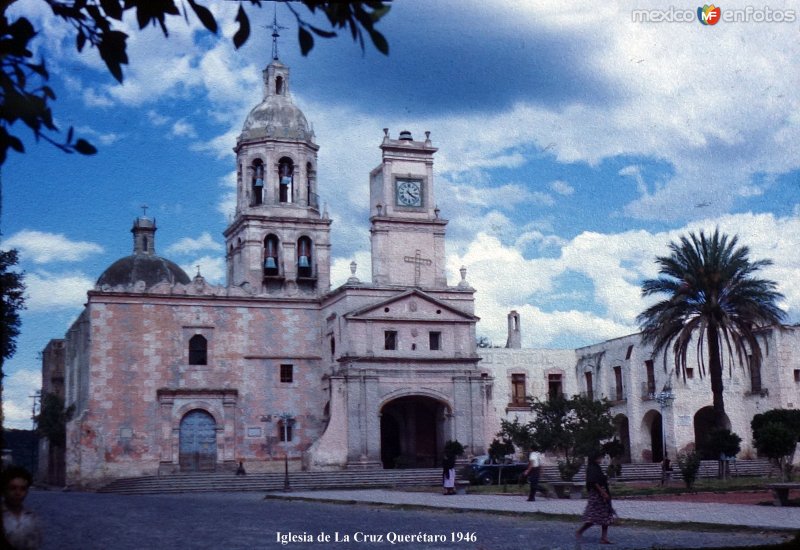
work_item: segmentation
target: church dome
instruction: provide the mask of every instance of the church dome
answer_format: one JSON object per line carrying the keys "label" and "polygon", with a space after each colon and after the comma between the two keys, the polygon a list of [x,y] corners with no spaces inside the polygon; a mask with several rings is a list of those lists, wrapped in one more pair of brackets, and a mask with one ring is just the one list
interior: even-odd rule
{"label": "church dome", "polygon": [[313,132],[310,128],[306,118],[302,111],[294,104],[289,93],[289,68],[274,59],[264,71],[264,97],[261,103],[252,109],[245,120],[239,140],[244,141],[266,138],[289,139],[307,141],[311,141]]}
{"label": "church dome", "polygon": [[171,261],[156,255],[144,254],[134,254],[118,260],[106,269],[96,282],[98,287],[108,286],[113,287],[121,285],[125,286],[132,285],[142,280],[145,284],[145,288],[149,288],[161,282],[188,284],[190,280],[189,276],[178,265]]}
{"label": "church dome", "polygon": [[175,263],[155,254],[155,233],[157,229],[155,220],[141,215],[134,222],[132,230],[134,242],[134,253],[118,260],[108,267],[98,279],[96,284],[97,288],[135,285],[139,280],[144,282],[146,289],[162,282],[188,284],[190,280],[189,276]]}

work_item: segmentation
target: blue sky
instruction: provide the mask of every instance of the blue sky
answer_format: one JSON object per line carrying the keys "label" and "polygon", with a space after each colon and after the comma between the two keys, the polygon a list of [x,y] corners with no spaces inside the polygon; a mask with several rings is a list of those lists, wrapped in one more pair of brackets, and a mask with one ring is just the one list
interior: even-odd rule
{"label": "blue sky", "polygon": [[[287,29],[279,43],[281,60],[291,67],[291,92],[315,130],[319,146],[318,187],[333,220],[333,272],[337,284],[347,279],[350,260],[357,259],[361,280],[369,277],[368,172],[380,162],[379,144],[386,126],[394,137],[406,128],[419,138],[427,129],[438,151],[435,162],[436,200],[448,224],[448,266],[451,285],[459,280],[458,267],[467,266],[467,279],[477,290],[478,332],[503,345],[508,310],[521,312],[524,346],[545,348],[576,347],[637,331],[634,317],[647,305],[639,295],[640,280],[656,275],[654,256],[665,253],[667,244],[688,231],[721,229],[738,235],[756,257],[775,261],[763,274],[779,283],[790,323],[800,319],[800,237],[800,95],[799,91],[800,17],[791,22],[722,22],[711,27],[692,22],[635,23],[632,10],[664,10],[660,2],[611,2],[567,10],[563,2],[436,1],[402,0],[379,25],[391,45],[388,58],[368,47],[364,53],[346,37],[320,41],[306,59],[300,55],[292,16],[279,4],[278,18]],[[194,273],[198,264],[207,280],[224,282],[223,232],[233,205],[234,159],[232,148],[247,113],[261,98],[260,70],[270,61],[272,8],[250,11],[254,34],[241,51],[232,50],[234,2],[219,2],[212,6],[223,26],[220,39],[203,32],[196,21],[174,21],[167,41],[154,29],[130,31],[129,66],[123,86],[109,77],[95,52],[75,53],[72,31],[53,18],[40,0],[20,0],[12,8],[32,15],[43,29],[36,46],[46,57],[58,99],[54,106],[57,123],[91,140],[101,151],[94,157],[67,156],[46,145],[26,140],[27,155],[12,154],[3,169],[2,247],[18,247],[27,276],[28,305],[16,356],[6,363],[5,408],[9,426],[29,427],[31,395],[40,382],[38,354],[50,338],[63,336],[103,269],[132,250],[130,228],[143,203],[158,221],[157,251]],[[791,3],[724,3],[725,10],[793,10]],[[696,12],[696,4],[675,7]]]}

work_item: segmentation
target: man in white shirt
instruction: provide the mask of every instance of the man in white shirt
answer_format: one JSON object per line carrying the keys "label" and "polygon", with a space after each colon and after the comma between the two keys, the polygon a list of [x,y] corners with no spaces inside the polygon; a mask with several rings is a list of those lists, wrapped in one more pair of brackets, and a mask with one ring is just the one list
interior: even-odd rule
{"label": "man in white shirt", "polygon": [[535,444],[532,444],[530,448],[529,461],[527,468],[523,473],[528,478],[530,489],[527,501],[535,501],[535,494],[538,488],[538,483],[543,462],[543,457]]}

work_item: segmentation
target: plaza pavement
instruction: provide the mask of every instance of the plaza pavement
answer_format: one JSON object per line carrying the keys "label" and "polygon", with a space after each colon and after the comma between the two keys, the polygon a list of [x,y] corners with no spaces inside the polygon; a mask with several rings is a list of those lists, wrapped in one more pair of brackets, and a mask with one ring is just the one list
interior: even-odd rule
{"label": "plaza pavement", "polygon": [[[550,514],[555,515],[582,515],[586,503],[585,499],[576,500],[538,497],[533,503],[518,495],[461,494],[449,495],[381,489],[359,490],[327,490],[268,493],[271,498],[307,499],[319,502],[329,501],[455,509],[470,511]],[[622,521],[627,520],[639,520],[681,524],[697,523],[751,528],[800,530],[800,508],[741,504],[726,504],[624,499],[614,501],[614,507]]]}
{"label": "plaza pavement", "polygon": [[[580,513],[584,502],[547,500],[529,503],[518,497],[486,495],[442,496],[433,490],[421,493],[393,491],[321,491],[272,494],[267,500],[261,492],[130,495],[33,490],[25,504],[39,515],[45,529],[42,550],[255,550],[270,548],[293,550],[387,550],[571,550],[577,548],[573,533],[581,520],[569,515],[553,516],[494,512]],[[794,532],[775,529],[741,530],[674,523],[665,529],[662,524],[627,522],[610,530],[617,550],[729,548],[788,541]],[[581,550],[599,548],[600,530],[592,527],[585,535]],[[653,502],[620,501],[626,514],[649,507]],[[440,541],[389,541],[391,535],[406,537],[438,535]],[[677,514],[674,506],[655,509],[656,513]],[[706,512],[710,505],[699,505],[698,514]],[[751,515],[755,506],[747,506],[745,516]],[[771,514],[778,510],[763,506]],[[309,500],[290,500],[300,496]],[[734,520],[742,522],[742,513]],[[671,518],[657,517],[660,522]],[[312,535],[315,542],[306,541]]]}

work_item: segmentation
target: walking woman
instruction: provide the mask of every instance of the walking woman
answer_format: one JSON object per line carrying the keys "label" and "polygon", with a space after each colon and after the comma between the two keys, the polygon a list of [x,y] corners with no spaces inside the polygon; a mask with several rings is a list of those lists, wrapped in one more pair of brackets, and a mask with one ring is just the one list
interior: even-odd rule
{"label": "walking woman", "polygon": [[584,523],[576,532],[576,538],[579,543],[582,539],[582,535],[587,529],[596,524],[601,526],[600,544],[612,544],[608,537],[608,527],[613,521],[616,515],[612,506],[607,477],[602,471],[600,463],[604,455],[598,451],[594,451],[589,455],[586,473],[586,483],[588,494],[588,501],[583,516]]}

